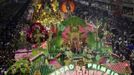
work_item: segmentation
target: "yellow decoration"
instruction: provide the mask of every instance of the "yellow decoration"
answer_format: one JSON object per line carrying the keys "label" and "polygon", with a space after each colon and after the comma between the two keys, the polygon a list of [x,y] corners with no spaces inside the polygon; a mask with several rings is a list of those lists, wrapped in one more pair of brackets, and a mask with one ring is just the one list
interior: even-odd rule
{"label": "yellow decoration", "polygon": [[48,12],[44,11],[43,12],[39,18],[39,21],[43,24],[41,25],[46,25],[59,24],[62,20],[63,22],[63,19],[60,13],[59,12],[55,12],[55,14],[51,13],[53,12]]}
{"label": "yellow decoration", "polygon": [[40,4],[38,4],[37,7],[37,9],[40,9],[42,5]]}
{"label": "yellow decoration", "polygon": [[56,12],[58,7],[58,1],[56,0],[54,0],[51,5],[53,10],[55,11],[53,12]]}
{"label": "yellow decoration", "polygon": [[45,64],[49,64],[48,59],[45,59]]}
{"label": "yellow decoration", "polygon": [[34,75],[41,75],[40,71],[38,70],[37,69],[34,73]]}
{"label": "yellow decoration", "polygon": [[[53,13],[52,11],[45,10],[45,8],[44,9],[41,9],[42,4],[38,4],[35,6],[35,10],[36,12],[34,13],[34,18],[32,19],[37,22],[37,21],[40,22],[42,25],[49,26],[49,25],[56,25],[56,24],[59,24],[60,22],[63,21],[63,17],[64,15],[61,14],[59,10],[57,10],[59,5],[57,0],[54,0],[52,1],[51,6],[52,6]],[[41,9],[41,10],[40,9]]]}

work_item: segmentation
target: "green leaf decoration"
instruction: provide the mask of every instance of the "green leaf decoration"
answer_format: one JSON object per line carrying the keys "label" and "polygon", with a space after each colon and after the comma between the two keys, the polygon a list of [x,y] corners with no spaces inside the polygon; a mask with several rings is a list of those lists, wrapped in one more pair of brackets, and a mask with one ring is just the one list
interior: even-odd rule
{"label": "green leaf decoration", "polygon": [[16,62],[15,61],[14,65],[13,65],[8,69],[7,74],[7,75],[12,74],[16,74],[18,70],[19,68],[21,72],[21,73],[25,74],[28,73],[27,69],[28,71],[28,66],[29,62],[26,60],[20,60]]}
{"label": "green leaf decoration", "polygon": [[76,16],[72,16],[62,22],[61,24],[65,26],[71,26],[69,25],[73,26],[77,26],[81,25],[85,26],[86,25],[84,20]]}
{"label": "green leaf decoration", "polygon": [[91,49],[95,49],[96,47],[96,42],[95,37],[95,33],[90,32],[88,35],[88,39],[87,42],[88,44]]}
{"label": "green leaf decoration", "polygon": [[62,44],[62,37],[61,36],[57,36],[55,39],[55,43],[54,41],[56,47],[60,48]]}
{"label": "green leaf decoration", "polygon": [[34,72],[38,70],[40,71],[41,75],[48,75],[54,71],[52,68],[47,65],[43,65],[37,64],[39,65],[35,67],[35,65],[32,66],[30,71],[30,75],[34,75]]}
{"label": "green leaf decoration", "polygon": [[54,38],[49,42],[50,44],[50,45],[49,49],[50,47],[49,52],[56,52],[57,53],[60,49],[60,48],[62,45],[63,41],[61,36],[58,36]]}

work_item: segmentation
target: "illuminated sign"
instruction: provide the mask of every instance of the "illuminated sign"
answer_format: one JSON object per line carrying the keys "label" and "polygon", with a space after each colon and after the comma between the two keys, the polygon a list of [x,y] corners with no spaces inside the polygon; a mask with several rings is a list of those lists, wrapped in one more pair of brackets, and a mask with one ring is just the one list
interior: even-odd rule
{"label": "illuminated sign", "polygon": [[114,72],[114,71],[107,68],[101,65],[89,63],[90,64],[85,65],[87,66],[83,66],[79,67],[81,66],[76,66],[72,64],[68,65],[70,66],[65,66],[57,70],[50,74],[51,75],[120,75],[118,73]]}

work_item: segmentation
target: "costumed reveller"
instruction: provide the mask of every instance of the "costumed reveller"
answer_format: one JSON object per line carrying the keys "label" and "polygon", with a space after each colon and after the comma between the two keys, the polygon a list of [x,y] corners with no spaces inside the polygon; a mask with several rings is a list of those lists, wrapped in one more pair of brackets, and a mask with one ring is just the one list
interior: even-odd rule
{"label": "costumed reveller", "polygon": [[76,53],[78,52],[79,54],[80,50],[80,35],[79,31],[78,33],[79,29],[78,27],[70,27],[71,31],[69,34],[70,40],[71,50]]}

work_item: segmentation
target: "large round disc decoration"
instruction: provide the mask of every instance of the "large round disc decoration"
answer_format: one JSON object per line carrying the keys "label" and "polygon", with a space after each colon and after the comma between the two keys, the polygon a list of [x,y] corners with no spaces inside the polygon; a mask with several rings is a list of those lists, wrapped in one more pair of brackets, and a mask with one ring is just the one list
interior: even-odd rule
{"label": "large round disc decoration", "polygon": [[75,4],[73,0],[66,0],[62,2],[60,6],[60,8],[63,13],[74,12],[75,8]]}
{"label": "large round disc decoration", "polygon": [[42,24],[37,22],[33,24],[29,29],[27,33],[27,41],[33,44],[36,44],[41,43],[47,40],[48,38],[48,33],[46,29],[47,28],[43,28],[45,27],[41,25]]}

